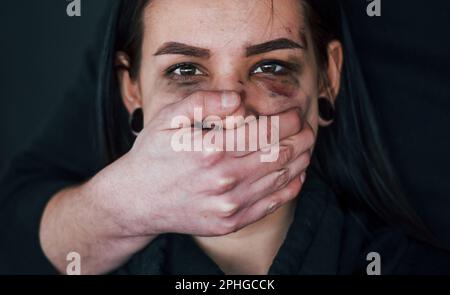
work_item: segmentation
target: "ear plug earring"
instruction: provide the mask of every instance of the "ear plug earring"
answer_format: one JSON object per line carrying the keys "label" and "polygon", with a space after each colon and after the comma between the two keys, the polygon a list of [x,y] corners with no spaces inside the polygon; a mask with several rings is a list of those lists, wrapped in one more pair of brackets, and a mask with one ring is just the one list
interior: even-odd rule
{"label": "ear plug earring", "polygon": [[130,128],[132,132],[137,137],[142,130],[143,128],[143,112],[142,108],[136,108],[138,109],[134,110],[130,117],[129,122]]}
{"label": "ear plug earring", "polygon": [[328,122],[332,122],[335,118],[335,110],[334,106],[330,100],[325,97],[319,97],[318,102],[319,111],[319,115],[324,121]]}

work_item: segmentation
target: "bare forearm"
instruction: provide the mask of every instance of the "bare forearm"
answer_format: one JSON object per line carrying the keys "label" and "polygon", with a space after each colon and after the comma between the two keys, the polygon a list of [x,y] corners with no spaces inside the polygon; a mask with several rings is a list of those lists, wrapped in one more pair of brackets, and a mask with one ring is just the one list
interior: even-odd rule
{"label": "bare forearm", "polygon": [[68,254],[72,252],[79,253],[81,258],[81,274],[98,274],[110,272],[124,263],[133,254],[138,251],[153,239],[153,236],[137,237],[129,236],[124,228],[116,221],[116,217],[104,204],[105,200],[100,187],[94,179],[85,184],[75,187],[66,189],[56,194],[48,204],[42,218],[40,232],[41,245],[47,257],[61,273],[66,273],[66,268],[69,263],[66,259]]}

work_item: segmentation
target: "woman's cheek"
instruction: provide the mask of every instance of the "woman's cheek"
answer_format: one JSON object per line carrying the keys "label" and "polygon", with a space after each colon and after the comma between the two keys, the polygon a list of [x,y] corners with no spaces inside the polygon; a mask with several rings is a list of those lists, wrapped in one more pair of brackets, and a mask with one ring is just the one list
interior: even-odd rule
{"label": "woman's cheek", "polygon": [[269,77],[253,77],[251,85],[248,89],[246,98],[249,105],[250,105],[262,115],[271,115],[283,112],[294,107],[300,107],[305,116],[306,116],[310,108],[310,102],[311,100],[306,91],[303,89],[301,81],[296,77],[285,76],[281,77]]}
{"label": "woman's cheek", "polygon": [[311,106],[308,113],[306,117],[308,122],[310,126],[313,130],[316,135],[318,133],[319,125],[319,120],[317,98],[313,98],[312,100],[311,98]]}

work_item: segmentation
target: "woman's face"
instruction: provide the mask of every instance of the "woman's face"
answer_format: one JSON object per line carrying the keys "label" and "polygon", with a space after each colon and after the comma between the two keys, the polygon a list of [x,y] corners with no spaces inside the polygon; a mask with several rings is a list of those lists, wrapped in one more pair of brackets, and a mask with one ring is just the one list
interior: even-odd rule
{"label": "woman's face", "polygon": [[333,100],[328,94],[337,92],[339,85],[339,75],[342,59],[341,45],[336,41],[329,45],[330,64],[327,73],[330,83],[330,89],[319,89],[319,72],[313,49],[310,30],[306,27],[302,6],[298,0],[188,0],[152,0],[144,13],[144,32],[141,64],[138,77],[133,81],[126,72],[119,74],[124,102],[130,112],[139,107],[143,107],[146,124],[165,106],[178,102],[195,92],[201,90],[216,91],[234,91],[240,94],[245,115],[273,115],[295,107],[300,107],[306,119],[316,132],[321,122],[318,115],[317,100],[320,95]]}

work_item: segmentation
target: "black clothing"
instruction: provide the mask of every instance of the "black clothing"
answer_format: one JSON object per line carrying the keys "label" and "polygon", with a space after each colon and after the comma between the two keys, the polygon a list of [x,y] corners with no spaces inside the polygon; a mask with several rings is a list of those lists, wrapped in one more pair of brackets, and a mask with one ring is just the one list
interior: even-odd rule
{"label": "black clothing", "polygon": [[[381,258],[381,274],[450,274],[450,253],[435,251],[425,245],[410,240],[399,230],[389,228],[379,229],[373,234],[366,226],[364,221],[341,208],[335,195],[315,173],[310,172],[308,179],[304,186],[297,202],[294,220],[290,227],[285,239],[274,260],[269,270],[269,275],[304,275],[367,274],[366,269],[370,261],[365,260],[369,252],[377,252]],[[191,236],[179,234],[165,234],[160,236],[143,250],[134,256],[129,263],[115,273],[120,274],[173,275],[224,275],[223,271],[219,268],[215,262],[204,253]]]}

